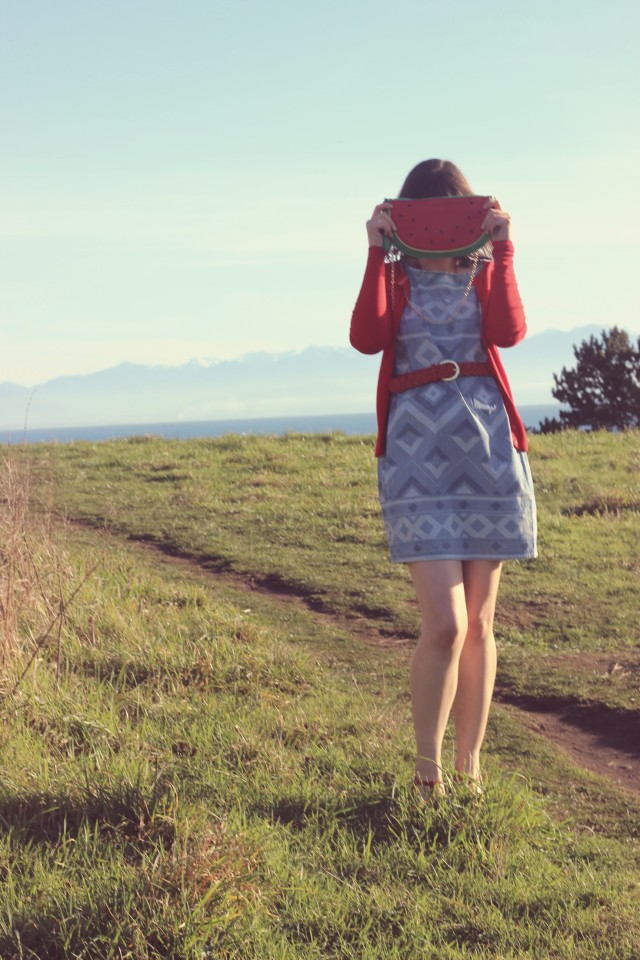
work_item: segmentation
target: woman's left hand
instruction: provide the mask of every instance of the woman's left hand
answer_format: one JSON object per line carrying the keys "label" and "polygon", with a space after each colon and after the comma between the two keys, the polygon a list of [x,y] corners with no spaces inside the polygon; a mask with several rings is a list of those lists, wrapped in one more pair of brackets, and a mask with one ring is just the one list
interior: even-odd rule
{"label": "woman's left hand", "polygon": [[511,240],[511,217],[507,212],[502,210],[497,200],[489,200],[486,205],[489,209],[484,221],[483,222],[483,229],[490,237],[492,241]]}

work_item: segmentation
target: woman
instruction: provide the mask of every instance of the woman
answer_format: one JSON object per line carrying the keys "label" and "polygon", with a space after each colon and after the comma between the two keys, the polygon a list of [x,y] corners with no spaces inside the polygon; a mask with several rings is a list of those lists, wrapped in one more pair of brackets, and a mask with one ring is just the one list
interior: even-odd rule
{"label": "woman", "polygon": [[[417,753],[415,783],[424,798],[443,793],[442,743],[449,716],[453,709],[456,732],[456,770],[479,791],[480,756],[496,674],[496,650],[492,627],[503,560],[536,557],[536,517],[525,430],[516,409],[497,347],[511,347],[525,337],[526,322],[514,275],[509,215],[494,201],[488,201],[484,229],[492,242],[477,254],[465,258],[419,259],[390,257],[385,262],[384,238],[391,238],[395,227],[388,204],[378,204],[366,226],[370,249],[362,287],[353,313],[350,337],[353,347],[364,353],[383,352],[377,395],[378,431],[377,445],[379,493],[392,561],[407,563],[415,587],[423,628],[411,662],[410,684]],[[427,160],[411,170],[399,195],[406,199],[473,194],[460,170],[449,161]],[[407,372],[442,364],[446,358],[457,362],[446,368],[448,379],[405,388]],[[477,374],[452,377],[460,363]]]}

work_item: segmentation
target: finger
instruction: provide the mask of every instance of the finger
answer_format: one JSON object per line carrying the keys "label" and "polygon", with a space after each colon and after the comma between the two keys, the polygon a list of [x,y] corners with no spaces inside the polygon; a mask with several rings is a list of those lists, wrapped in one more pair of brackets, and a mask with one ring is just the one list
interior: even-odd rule
{"label": "finger", "polygon": [[372,219],[367,223],[367,228],[375,230],[388,237],[392,236],[394,228],[388,220],[380,216],[370,218]]}
{"label": "finger", "polygon": [[381,223],[390,228],[388,229],[394,230],[396,229],[395,224],[392,219],[388,211],[382,210],[376,214],[373,219],[378,223]]}
{"label": "finger", "polygon": [[394,223],[390,216],[390,211],[389,204],[379,204],[375,207],[369,222],[370,224],[381,222],[377,219],[381,217],[386,218],[385,222],[387,222],[391,229],[395,230],[396,228]]}
{"label": "finger", "polygon": [[489,232],[501,226],[508,227],[511,221],[510,215],[503,211],[492,209],[485,218],[482,225],[482,229]]}

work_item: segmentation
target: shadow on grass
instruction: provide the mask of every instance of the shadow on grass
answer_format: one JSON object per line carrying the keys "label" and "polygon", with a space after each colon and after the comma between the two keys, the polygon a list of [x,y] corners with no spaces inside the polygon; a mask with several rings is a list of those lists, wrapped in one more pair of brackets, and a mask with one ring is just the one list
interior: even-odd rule
{"label": "shadow on grass", "polygon": [[579,517],[586,516],[602,516],[619,517],[628,512],[633,513],[640,513],[640,500],[629,499],[621,496],[599,496],[589,501],[572,505],[561,510],[562,515]]}
{"label": "shadow on grass", "polygon": [[129,691],[151,683],[155,689],[173,690],[177,687],[202,690],[211,689],[217,690],[224,689],[224,680],[231,684],[234,678],[225,677],[221,680],[215,673],[212,664],[204,659],[193,663],[184,664],[135,659],[125,654],[112,654],[102,657],[78,657],[70,665],[70,669],[77,674],[89,676],[120,691]]}
{"label": "shadow on grass", "polygon": [[[35,917],[29,914],[12,918],[11,932],[0,936],[0,956],[5,960],[67,960],[71,957],[94,959],[112,957],[174,957],[187,956],[181,951],[185,937],[179,939],[158,931],[141,931],[142,923],[123,924],[124,932],[114,920],[112,913],[120,907],[115,897],[97,902],[93,899],[90,904],[72,904],[75,915],[71,924],[68,910],[63,903],[44,916]],[[144,938],[145,953],[129,951],[128,946]],[[122,942],[122,948],[114,952],[113,942]]]}
{"label": "shadow on grass", "polygon": [[75,837],[88,826],[99,831],[106,838],[135,842],[138,848],[161,844],[169,847],[176,839],[176,827],[174,819],[164,813],[168,804],[173,798],[168,789],[160,784],[147,793],[134,783],[121,782],[108,787],[97,787],[80,795],[42,791],[11,793],[5,789],[0,796],[0,822],[5,830],[11,830],[18,842],[56,844],[64,838]]}
{"label": "shadow on grass", "polygon": [[10,925],[0,933],[0,956],[5,960],[68,960],[72,958],[87,960],[102,960],[106,958],[183,958],[210,955],[200,951],[209,940],[208,933],[213,924],[204,911],[195,910],[193,916],[176,897],[162,897],[144,877],[140,882],[113,882],[98,891],[61,890],[46,899],[40,897],[37,908],[31,903],[25,903],[12,914]]}
{"label": "shadow on grass", "polygon": [[377,843],[388,842],[395,837],[401,812],[400,804],[392,796],[367,801],[363,800],[352,806],[344,806],[339,803],[291,797],[283,797],[270,808],[259,811],[273,822],[284,824],[298,830],[303,830],[313,822],[322,827],[332,824],[365,838],[371,834]]}
{"label": "shadow on grass", "polygon": [[449,795],[435,805],[423,802],[413,790],[407,787],[377,797],[353,799],[352,803],[338,800],[290,796],[280,798],[270,805],[254,806],[250,812],[274,823],[281,824],[295,831],[318,830],[327,838],[351,836],[359,846],[379,847],[404,843],[423,850],[427,846],[433,848],[449,846],[454,838],[459,842],[468,827],[472,826],[476,836],[486,831],[488,843],[493,836],[492,814],[486,807],[483,801],[463,787],[450,789]]}

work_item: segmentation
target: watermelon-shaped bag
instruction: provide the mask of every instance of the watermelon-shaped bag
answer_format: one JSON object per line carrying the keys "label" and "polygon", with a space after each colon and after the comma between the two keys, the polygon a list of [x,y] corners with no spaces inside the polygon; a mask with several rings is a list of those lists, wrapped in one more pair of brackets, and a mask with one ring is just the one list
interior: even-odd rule
{"label": "watermelon-shaped bag", "polygon": [[491,239],[481,228],[488,211],[487,203],[492,197],[471,195],[467,196],[426,198],[422,199],[397,199],[385,201],[397,229],[391,238],[384,237],[384,246],[387,251],[392,247],[410,256],[421,258],[465,257],[485,244]]}

